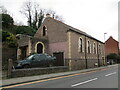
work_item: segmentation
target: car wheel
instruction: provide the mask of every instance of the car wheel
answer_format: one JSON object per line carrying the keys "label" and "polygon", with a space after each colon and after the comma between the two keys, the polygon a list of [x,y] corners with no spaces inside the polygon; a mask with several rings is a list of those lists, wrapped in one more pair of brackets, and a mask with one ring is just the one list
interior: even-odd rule
{"label": "car wheel", "polygon": [[23,68],[30,68],[30,65],[24,65]]}

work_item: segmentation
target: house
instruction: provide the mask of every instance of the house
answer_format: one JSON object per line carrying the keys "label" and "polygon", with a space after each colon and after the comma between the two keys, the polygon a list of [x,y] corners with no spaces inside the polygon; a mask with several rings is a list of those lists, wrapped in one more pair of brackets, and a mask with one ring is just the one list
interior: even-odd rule
{"label": "house", "polygon": [[17,52],[18,59],[29,55],[32,53],[48,53],[48,54],[56,56],[57,60],[56,65],[59,66],[69,66],[70,70],[75,70],[87,68],[91,68],[95,66],[95,63],[98,63],[99,66],[105,65],[106,64],[105,57],[104,47],[104,43],[98,40],[84,32],[61,22],[50,17],[46,17],[43,22],[41,26],[33,37],[28,36],[24,35],[19,35],[17,36],[19,40],[18,53]]}
{"label": "house", "polygon": [[112,53],[114,53],[118,55],[119,55],[119,42],[112,38],[114,37],[110,36],[108,39],[108,40],[105,41],[105,54],[108,55]]}

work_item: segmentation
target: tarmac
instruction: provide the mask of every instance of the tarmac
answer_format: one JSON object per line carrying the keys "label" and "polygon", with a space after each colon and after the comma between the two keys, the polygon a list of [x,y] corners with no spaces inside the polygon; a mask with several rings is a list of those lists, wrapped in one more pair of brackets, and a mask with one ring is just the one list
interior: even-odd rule
{"label": "tarmac", "polygon": [[17,84],[30,82],[35,81],[46,79],[51,78],[62,76],[65,76],[74,74],[87,72],[99,70],[111,67],[118,65],[119,64],[115,64],[113,65],[103,66],[95,68],[86,69],[74,71],[63,72],[57,73],[47,74],[34,76],[30,76],[24,77],[14,78],[2,80],[2,85],[0,87],[3,86],[1,87],[6,86],[13,85]]}

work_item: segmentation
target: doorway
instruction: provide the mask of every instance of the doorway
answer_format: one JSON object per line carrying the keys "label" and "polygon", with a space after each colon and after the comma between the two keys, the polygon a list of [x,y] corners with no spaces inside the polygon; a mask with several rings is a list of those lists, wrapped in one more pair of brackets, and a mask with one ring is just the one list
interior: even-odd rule
{"label": "doorway", "polygon": [[27,56],[27,50],[28,46],[22,46],[24,47],[20,47],[21,51],[21,55],[20,58],[23,59]]}
{"label": "doorway", "polygon": [[62,52],[54,52],[53,55],[54,56],[56,57],[56,61],[55,65],[58,66],[64,66],[64,53]]}
{"label": "doorway", "polygon": [[40,53],[38,54],[43,53],[43,45],[40,43],[38,43],[37,46],[37,53]]}

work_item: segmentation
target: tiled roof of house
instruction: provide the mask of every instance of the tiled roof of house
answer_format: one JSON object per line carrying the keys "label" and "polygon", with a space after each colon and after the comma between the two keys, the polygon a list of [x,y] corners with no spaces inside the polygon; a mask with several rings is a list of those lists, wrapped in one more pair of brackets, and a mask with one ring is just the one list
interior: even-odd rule
{"label": "tiled roof of house", "polygon": [[118,43],[120,43],[111,36],[105,41],[105,43],[109,41],[111,39]]}

